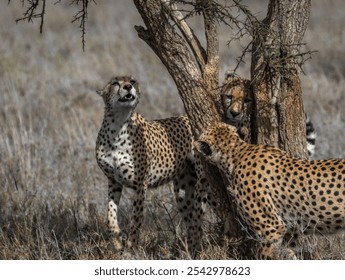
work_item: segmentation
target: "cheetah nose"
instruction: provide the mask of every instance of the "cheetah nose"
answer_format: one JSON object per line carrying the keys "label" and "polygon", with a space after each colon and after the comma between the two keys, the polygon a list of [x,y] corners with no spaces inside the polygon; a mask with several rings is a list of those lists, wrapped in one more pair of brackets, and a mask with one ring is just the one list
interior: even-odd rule
{"label": "cheetah nose", "polygon": [[236,117],[241,114],[240,113],[239,111],[231,111],[231,115],[234,117]]}
{"label": "cheetah nose", "polygon": [[124,89],[128,91],[130,91],[132,89],[132,85],[131,84],[127,84],[123,86],[123,90]]}

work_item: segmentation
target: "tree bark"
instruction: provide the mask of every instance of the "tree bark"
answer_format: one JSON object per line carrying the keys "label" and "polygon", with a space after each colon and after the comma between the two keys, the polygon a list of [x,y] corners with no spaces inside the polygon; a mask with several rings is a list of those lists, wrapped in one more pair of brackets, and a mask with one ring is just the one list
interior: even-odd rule
{"label": "tree bark", "polygon": [[305,117],[302,97],[300,76],[300,65],[301,61],[300,48],[310,15],[310,0],[293,1],[283,0],[271,0],[269,3],[267,17],[261,22],[260,27],[255,33],[253,46],[251,71],[252,87],[255,98],[257,120],[255,126],[256,142],[273,145],[286,151],[293,156],[307,158]]}

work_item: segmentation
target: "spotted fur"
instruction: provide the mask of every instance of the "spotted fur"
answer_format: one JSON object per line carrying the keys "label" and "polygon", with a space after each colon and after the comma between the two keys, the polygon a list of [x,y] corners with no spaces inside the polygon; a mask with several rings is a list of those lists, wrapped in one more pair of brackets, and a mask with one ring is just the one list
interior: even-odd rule
{"label": "spotted fur", "polygon": [[195,143],[195,147],[204,157],[223,171],[230,183],[231,188],[230,192],[233,196],[239,212],[249,231],[253,232],[263,246],[259,255],[263,259],[286,258],[296,258],[294,252],[288,249],[283,249],[281,245],[285,237],[296,238],[302,234],[331,234],[345,228],[345,159],[325,160],[303,160],[291,157],[285,152],[272,146],[248,144],[240,138],[235,127],[222,123],[218,123],[205,131]]}
{"label": "spotted fur", "polygon": [[[118,222],[118,208],[123,188],[132,188],[135,192],[129,237],[127,243],[128,247],[138,244],[139,233],[143,220],[143,210],[145,196],[147,189],[160,186],[169,181],[173,181],[178,208],[186,224],[188,232],[192,232],[192,209],[193,193],[196,182],[196,178],[193,160],[191,128],[187,117],[181,116],[152,121],[148,121],[142,116],[134,111],[139,101],[141,92],[138,82],[132,77],[126,76],[112,78],[98,94],[102,97],[105,105],[103,122],[96,141],[96,157],[98,165],[108,179],[109,188],[108,217],[109,230],[115,237],[117,245],[121,248],[120,236],[121,232]],[[192,244],[191,237],[188,244]]]}

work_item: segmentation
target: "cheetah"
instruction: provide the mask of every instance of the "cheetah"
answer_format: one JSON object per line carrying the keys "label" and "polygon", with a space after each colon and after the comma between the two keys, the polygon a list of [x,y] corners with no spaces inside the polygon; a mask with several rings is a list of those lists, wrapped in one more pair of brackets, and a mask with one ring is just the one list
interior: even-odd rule
{"label": "cheetah", "polygon": [[231,186],[229,191],[234,198],[241,220],[247,225],[246,229],[257,237],[261,245],[259,256],[263,259],[296,258],[295,254],[291,248],[283,248],[284,237],[296,238],[305,234],[331,234],[345,228],[345,159],[323,160],[304,160],[290,157],[286,152],[272,146],[251,144],[247,143],[240,138],[235,127],[222,123],[217,123],[210,128],[206,129],[194,144],[195,149],[201,153],[206,159],[224,172]]}
{"label": "cheetah", "polygon": [[233,75],[227,75],[226,80],[222,87],[221,94],[222,105],[223,105],[226,123],[227,123],[236,127],[241,138],[248,143],[252,142],[252,137],[251,133],[252,129],[252,121],[254,109],[253,102],[254,99],[250,87],[250,81]]}
{"label": "cheetah", "polygon": [[[143,211],[145,195],[147,189],[160,186],[168,182],[173,181],[177,204],[187,228],[187,235],[192,225],[192,205],[193,193],[196,182],[196,176],[193,161],[193,153],[192,146],[193,138],[190,124],[187,116],[180,116],[157,120],[149,121],[134,111],[139,101],[141,93],[139,84],[136,79],[130,76],[121,76],[111,78],[104,88],[96,92],[103,98],[105,106],[103,121],[96,142],[96,161],[108,180],[108,224],[110,232],[114,237],[114,243],[119,250],[122,246],[121,237],[122,233],[118,223],[118,208],[123,188],[132,188],[135,192],[129,235],[126,244],[129,248],[138,245],[139,233],[143,220]],[[193,247],[193,242],[189,237],[188,244]]]}
{"label": "cheetah", "polygon": [[[249,80],[228,73],[226,75],[225,82],[222,87],[221,93],[221,97],[225,115],[225,122],[238,128],[238,133],[243,140],[249,143],[253,143],[251,131],[253,131],[252,127],[253,123],[252,120],[254,113],[254,99]],[[316,139],[317,135],[313,124],[306,113],[305,115],[307,148],[308,154],[310,158],[314,156],[315,152]]]}

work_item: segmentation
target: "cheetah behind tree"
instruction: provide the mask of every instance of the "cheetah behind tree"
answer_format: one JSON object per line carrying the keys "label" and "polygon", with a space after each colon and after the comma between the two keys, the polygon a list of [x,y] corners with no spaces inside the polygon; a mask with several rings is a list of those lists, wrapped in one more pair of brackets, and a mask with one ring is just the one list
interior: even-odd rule
{"label": "cheetah behind tree", "polygon": [[250,88],[250,81],[233,75],[226,76],[226,81],[222,88],[221,93],[222,102],[224,109],[225,115],[225,119],[227,123],[236,127],[241,138],[248,143],[252,143],[252,137],[251,133],[252,129],[252,121],[254,109],[253,102],[254,98],[252,92]]}
{"label": "cheetah behind tree", "polygon": [[234,198],[242,219],[251,231],[255,233],[262,245],[260,257],[265,259],[284,258],[296,258],[292,251],[281,247],[284,236],[296,237],[300,234],[334,233],[345,227],[345,159],[329,160],[303,160],[291,157],[285,152],[272,146],[248,144],[242,140],[234,127],[223,123],[218,123],[211,128],[207,129],[194,144],[195,148],[208,160],[222,170],[226,175],[232,187],[230,192]]}
{"label": "cheetah behind tree", "polygon": [[[140,95],[139,83],[132,77],[124,76],[112,78],[98,94],[102,97],[105,104],[104,117],[96,142],[96,158],[99,166],[108,179],[109,188],[108,217],[108,223],[110,231],[115,237],[115,243],[120,249],[121,245],[117,213],[121,195],[123,188],[129,188],[134,189],[136,196],[134,200],[129,236],[127,245],[132,246],[138,243],[139,230],[143,221],[143,211],[146,189],[159,186],[170,181],[174,181],[174,190],[179,209],[187,226],[187,233],[191,225],[191,204],[196,177],[194,167],[190,160],[192,153],[192,134],[190,125],[187,117],[182,116],[153,121],[147,121],[139,114],[134,111],[139,101]],[[190,239],[189,244],[193,243]]]}
{"label": "cheetah behind tree", "polygon": [[[251,90],[250,81],[234,75],[235,74],[227,74],[226,77],[225,82],[222,88],[221,94],[226,120],[227,123],[236,127],[241,138],[248,143],[253,143],[252,134],[251,134],[253,122],[252,121],[254,117],[254,97]],[[312,157],[315,153],[316,133],[314,127],[307,114],[306,116],[306,131],[307,149],[309,157]]]}

